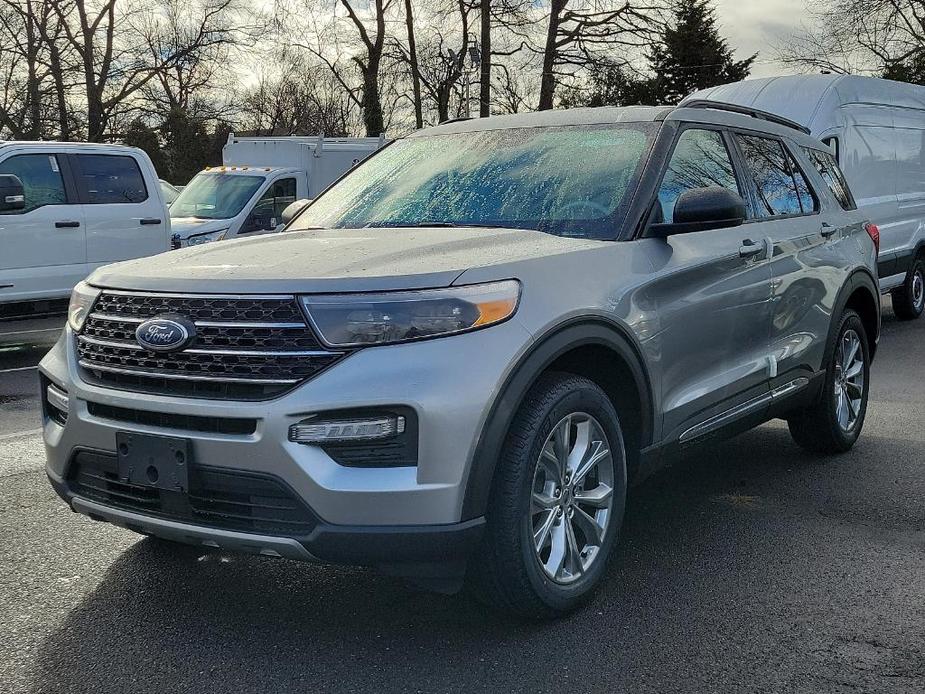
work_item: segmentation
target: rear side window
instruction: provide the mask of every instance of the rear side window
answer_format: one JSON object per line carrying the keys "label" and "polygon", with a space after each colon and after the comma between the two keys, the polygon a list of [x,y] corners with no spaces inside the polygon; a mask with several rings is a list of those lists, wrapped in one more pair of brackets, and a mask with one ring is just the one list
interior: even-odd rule
{"label": "rear side window", "polygon": [[679,138],[660,187],[658,197],[662,210],[663,223],[672,223],[675,204],[680,195],[687,190],[712,186],[720,186],[740,194],[729,153],[720,133],[716,131],[690,128],[684,131]]}
{"label": "rear side window", "polygon": [[115,155],[80,154],[76,156],[78,179],[86,197],[86,201],[91,204],[138,203],[145,201],[148,195],[143,176],[135,159],[131,156]]}
{"label": "rear side window", "polygon": [[856,205],[842,171],[831,154],[810,148],[804,148],[805,153],[816,169],[842,208],[846,210],[856,209]]}
{"label": "rear side window", "polygon": [[67,202],[64,184],[58,160],[55,155],[39,154],[24,154],[12,156],[0,163],[0,173],[16,175],[24,186],[25,208],[4,212],[0,214],[23,214],[46,205],[59,205]]}
{"label": "rear side window", "polygon": [[816,211],[816,201],[805,178],[790,155],[779,140],[754,136],[737,135],[744,158],[754,181],[759,201],[759,217],[808,214]]}

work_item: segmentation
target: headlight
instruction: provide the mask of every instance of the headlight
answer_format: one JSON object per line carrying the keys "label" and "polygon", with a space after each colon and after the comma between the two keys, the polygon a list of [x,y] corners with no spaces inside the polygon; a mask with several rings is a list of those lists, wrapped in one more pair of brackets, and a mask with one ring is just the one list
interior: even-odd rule
{"label": "headlight", "polygon": [[82,280],[74,288],[71,295],[68,311],[68,322],[72,329],[76,332],[81,330],[88,316],[94,302],[99,295],[101,290],[91,286]]}
{"label": "headlight", "polygon": [[187,240],[187,246],[193,246],[215,241],[220,241],[224,239],[228,231],[228,228],[222,230],[190,236]]}
{"label": "headlight", "polygon": [[303,304],[323,340],[330,346],[343,347],[393,343],[455,334],[503,322],[515,313],[519,299],[520,285],[515,279],[497,282],[442,289],[368,294],[318,295],[301,297]]}

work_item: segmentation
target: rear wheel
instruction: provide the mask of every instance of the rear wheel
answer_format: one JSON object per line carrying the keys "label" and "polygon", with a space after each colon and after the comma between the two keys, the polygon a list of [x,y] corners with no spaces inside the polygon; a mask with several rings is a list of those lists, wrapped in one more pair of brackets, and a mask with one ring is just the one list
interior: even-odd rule
{"label": "rear wheel", "polygon": [[899,320],[912,320],[921,316],[925,307],[925,262],[919,257],[909,271],[903,285],[892,292],[892,301],[895,314]]}
{"label": "rear wheel", "polygon": [[603,575],[621,526],[625,502],[626,468],[622,434],[617,414],[607,395],[589,379],[565,374],[548,374],[533,387],[520,408],[509,431],[490,498],[485,536],[480,556],[473,557],[469,575],[478,596],[499,607],[530,617],[553,617],[576,608],[589,598]]}
{"label": "rear wheel", "polygon": [[833,344],[826,351],[830,355],[822,394],[813,406],[793,414],[788,420],[791,435],[800,446],[810,451],[827,454],[845,452],[852,447],[860,434],[866,414],[869,388],[869,355],[867,339],[862,321],[856,312],[848,309],[843,316]]}

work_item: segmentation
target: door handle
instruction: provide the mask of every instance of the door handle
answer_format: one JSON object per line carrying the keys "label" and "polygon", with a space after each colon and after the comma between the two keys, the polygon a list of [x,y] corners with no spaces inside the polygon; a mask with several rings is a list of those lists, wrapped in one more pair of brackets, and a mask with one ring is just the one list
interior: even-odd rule
{"label": "door handle", "polygon": [[157,225],[161,224],[162,219],[156,218],[143,218],[139,220],[141,225]]}
{"label": "door handle", "polygon": [[766,249],[764,243],[757,243],[749,239],[745,239],[739,249],[739,256],[742,258],[750,258],[758,256],[765,252]]}
{"label": "door handle", "polygon": [[821,226],[820,233],[823,238],[828,238],[832,236],[837,232],[837,228],[830,224],[826,222],[822,222]]}
{"label": "door handle", "polygon": [[80,226],[80,222],[75,220],[68,220],[64,221],[55,221],[55,228],[75,228]]}

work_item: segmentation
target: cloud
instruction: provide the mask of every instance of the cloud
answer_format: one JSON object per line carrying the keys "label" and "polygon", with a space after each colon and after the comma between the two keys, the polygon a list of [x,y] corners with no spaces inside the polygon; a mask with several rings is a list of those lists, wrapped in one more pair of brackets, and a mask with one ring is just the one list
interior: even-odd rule
{"label": "cloud", "polygon": [[752,71],[752,77],[758,77],[790,73],[794,70],[776,62],[776,46],[801,28],[809,19],[806,12],[805,0],[714,0],[716,15],[722,33],[736,53],[736,57],[743,58],[757,51],[759,55]]}

